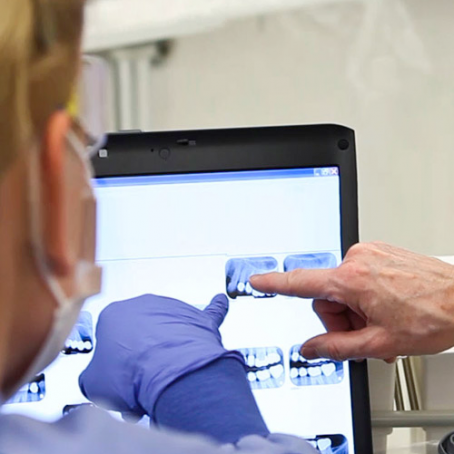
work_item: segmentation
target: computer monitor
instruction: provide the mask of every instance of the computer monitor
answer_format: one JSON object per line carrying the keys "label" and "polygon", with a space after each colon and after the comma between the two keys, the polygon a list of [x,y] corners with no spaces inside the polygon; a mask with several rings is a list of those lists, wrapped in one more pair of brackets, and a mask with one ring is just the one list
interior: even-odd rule
{"label": "computer monitor", "polygon": [[56,362],[16,395],[6,409],[52,421],[88,402],[79,391],[77,379],[89,362],[96,344],[94,332],[100,312],[111,303],[149,293],[176,298],[203,310],[217,293],[226,293],[230,300],[230,311],[221,329],[225,348],[239,350],[244,357],[246,375],[265,420],[272,432],[288,433],[306,438],[322,453],[371,454],[370,415],[365,364],[304,359],[299,352],[302,342],[325,331],[312,308],[311,301],[257,292],[250,285],[249,278],[252,274],[299,269],[332,268],[338,266],[349,247],[358,241],[356,164],[354,134],[350,129],[332,125],[154,133],[130,133],[111,136],[106,146],[93,161],[96,170],[95,189],[98,201],[98,263],[104,267],[103,292],[86,303],[79,321]]}

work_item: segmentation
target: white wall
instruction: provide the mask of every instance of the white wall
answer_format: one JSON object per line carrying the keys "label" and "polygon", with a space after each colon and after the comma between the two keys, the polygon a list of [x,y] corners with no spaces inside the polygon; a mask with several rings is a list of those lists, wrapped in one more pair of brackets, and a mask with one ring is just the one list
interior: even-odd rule
{"label": "white wall", "polygon": [[359,158],[361,231],[363,240],[381,239],[426,253],[445,255],[454,254],[454,180],[451,176],[454,168],[454,2],[450,0],[369,0],[364,2],[353,1],[257,19],[250,19],[229,24],[223,29],[178,40],[173,55],[162,67],[154,68],[151,78],[152,129],[196,128],[275,124],[333,122],[351,126],[356,130]]}

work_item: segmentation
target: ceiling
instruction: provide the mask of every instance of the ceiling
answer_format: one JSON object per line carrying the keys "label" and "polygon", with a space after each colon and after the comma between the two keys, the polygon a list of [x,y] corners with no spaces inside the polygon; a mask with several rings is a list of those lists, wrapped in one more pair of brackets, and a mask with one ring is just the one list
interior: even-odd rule
{"label": "ceiling", "polygon": [[295,9],[323,3],[345,1],[347,0],[92,0],[88,5],[86,29],[84,44],[85,52],[97,52],[145,44],[158,40],[168,39],[209,30],[221,26],[228,21],[245,17]]}

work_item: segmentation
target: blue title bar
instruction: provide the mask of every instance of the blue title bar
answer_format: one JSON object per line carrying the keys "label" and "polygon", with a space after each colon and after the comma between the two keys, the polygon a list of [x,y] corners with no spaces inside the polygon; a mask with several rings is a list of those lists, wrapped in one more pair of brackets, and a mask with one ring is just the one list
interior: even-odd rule
{"label": "blue title bar", "polygon": [[100,187],[129,186],[145,185],[174,184],[209,182],[236,181],[268,179],[300,178],[329,177],[335,177],[339,176],[339,167],[326,167],[324,168],[309,168],[295,169],[248,171],[222,172],[163,175],[127,177],[118,177],[98,178],[94,180],[94,187]]}

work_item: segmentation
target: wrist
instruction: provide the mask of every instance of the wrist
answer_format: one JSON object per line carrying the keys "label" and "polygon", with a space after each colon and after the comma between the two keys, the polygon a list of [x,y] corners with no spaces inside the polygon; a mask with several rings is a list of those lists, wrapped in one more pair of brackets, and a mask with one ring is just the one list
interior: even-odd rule
{"label": "wrist", "polygon": [[243,363],[235,358],[223,357],[196,371],[186,375],[177,380],[163,391],[157,401],[154,411],[154,420],[158,425],[180,431],[203,434],[211,437],[222,443],[234,443],[246,436],[251,435],[267,436],[269,432],[258,408],[246,377]]}

